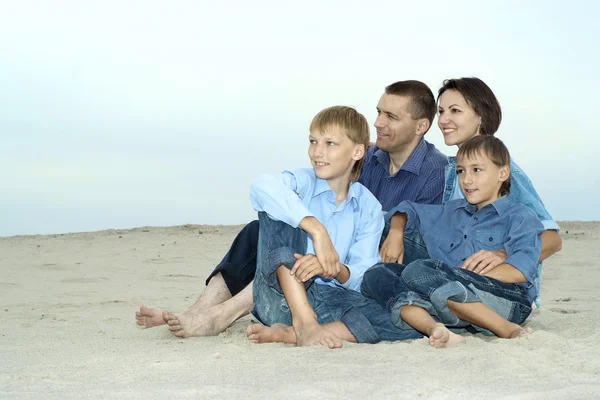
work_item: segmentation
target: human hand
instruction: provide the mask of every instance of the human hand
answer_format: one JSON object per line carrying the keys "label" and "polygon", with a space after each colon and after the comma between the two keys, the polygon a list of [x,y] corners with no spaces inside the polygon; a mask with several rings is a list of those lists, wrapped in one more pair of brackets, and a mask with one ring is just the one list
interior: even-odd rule
{"label": "human hand", "polygon": [[325,234],[313,236],[313,244],[318,261],[322,267],[323,271],[320,275],[324,278],[328,279],[336,277],[340,271],[341,267],[339,261],[339,256],[329,236],[325,231]]}
{"label": "human hand", "polygon": [[303,255],[295,253],[294,256],[297,260],[296,262],[290,271],[290,274],[293,275],[297,282],[301,283],[305,282],[318,275],[323,275],[324,272],[321,264],[316,256],[312,254]]}
{"label": "human hand", "polygon": [[481,250],[466,259],[461,268],[466,269],[481,275],[490,271],[499,265],[504,263],[508,257],[506,252],[503,248],[498,250]]}
{"label": "human hand", "polygon": [[397,232],[391,229],[380,250],[380,255],[383,262],[392,262],[402,264],[403,260],[404,253],[403,232]]}

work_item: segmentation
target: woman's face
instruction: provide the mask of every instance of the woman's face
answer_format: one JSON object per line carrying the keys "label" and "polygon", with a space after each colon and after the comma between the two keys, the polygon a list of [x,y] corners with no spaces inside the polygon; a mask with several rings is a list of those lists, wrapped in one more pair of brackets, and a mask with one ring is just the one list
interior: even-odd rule
{"label": "woman's face", "polygon": [[481,118],[467,102],[461,93],[452,89],[448,89],[439,97],[438,112],[438,125],[444,137],[445,144],[449,146],[457,145],[459,147],[467,140],[479,134]]}

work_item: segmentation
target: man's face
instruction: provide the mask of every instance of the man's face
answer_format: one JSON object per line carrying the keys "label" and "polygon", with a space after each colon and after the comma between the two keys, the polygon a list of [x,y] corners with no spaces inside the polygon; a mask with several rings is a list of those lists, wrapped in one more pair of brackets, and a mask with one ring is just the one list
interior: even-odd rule
{"label": "man's face", "polygon": [[379,101],[377,108],[378,116],[374,125],[377,132],[377,138],[376,143],[377,147],[389,153],[393,153],[402,150],[415,141],[421,138],[416,134],[417,130],[418,120],[414,120],[409,111],[412,104],[412,99],[407,96],[400,96],[387,94],[383,94]]}

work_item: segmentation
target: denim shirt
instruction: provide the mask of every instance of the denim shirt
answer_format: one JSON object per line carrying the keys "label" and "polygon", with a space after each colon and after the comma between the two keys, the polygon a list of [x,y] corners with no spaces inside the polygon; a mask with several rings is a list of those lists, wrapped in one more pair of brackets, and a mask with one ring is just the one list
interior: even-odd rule
{"label": "denim shirt", "polygon": [[388,213],[387,220],[397,212],[406,214],[408,219],[405,232],[409,233],[415,229],[420,232],[427,248],[430,258],[442,261],[450,266],[459,268],[468,257],[480,250],[493,250],[504,249],[508,257],[505,262],[517,268],[527,279],[527,283],[519,284],[527,290],[529,298],[533,302],[537,295],[536,279],[539,272],[537,265],[542,249],[540,234],[544,231],[544,227],[532,210],[523,205],[512,202],[508,196],[504,196],[478,210],[476,206],[463,199],[453,200],[445,205],[427,205],[404,201]]}
{"label": "denim shirt", "polygon": [[[545,207],[541,199],[530,180],[520,167],[511,159],[510,168],[511,172],[510,179],[511,184],[509,197],[512,202],[522,204],[531,209],[542,223],[546,230],[560,230],[559,226],[553,219]],[[451,200],[464,198],[463,194],[459,186],[456,171],[456,157],[448,157],[449,163],[446,167],[445,174],[445,186],[443,200],[443,205]],[[538,263],[538,274],[535,283],[538,293],[535,302],[536,306],[540,307],[540,299],[539,294],[542,263]]]}

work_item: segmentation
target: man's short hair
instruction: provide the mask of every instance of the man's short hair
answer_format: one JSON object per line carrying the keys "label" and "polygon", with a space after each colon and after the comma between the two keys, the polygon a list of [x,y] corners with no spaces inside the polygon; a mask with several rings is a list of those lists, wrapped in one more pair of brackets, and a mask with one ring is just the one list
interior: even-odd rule
{"label": "man's short hair", "polygon": [[392,95],[410,97],[412,100],[411,106],[409,111],[413,120],[416,120],[424,118],[428,119],[431,125],[436,114],[437,108],[435,98],[432,91],[425,83],[415,80],[407,80],[393,83],[385,88],[385,94]]}

